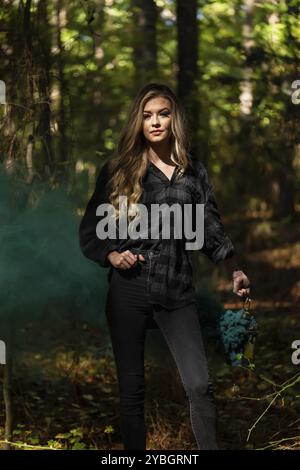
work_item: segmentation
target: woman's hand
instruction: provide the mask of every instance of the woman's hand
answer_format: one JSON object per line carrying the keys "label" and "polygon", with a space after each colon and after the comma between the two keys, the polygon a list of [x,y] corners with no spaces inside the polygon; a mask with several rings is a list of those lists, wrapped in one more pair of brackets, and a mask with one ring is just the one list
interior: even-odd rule
{"label": "woman's hand", "polygon": [[237,294],[239,297],[243,297],[251,295],[250,294],[250,282],[248,278],[244,272],[239,270],[240,271],[234,271],[232,276],[233,282],[233,293]]}
{"label": "woman's hand", "polygon": [[136,255],[135,255],[129,250],[127,250],[121,253],[117,251],[112,251],[108,253],[107,258],[112,265],[114,267],[120,269],[129,269],[136,266],[137,261],[139,255],[139,260],[144,261],[145,261],[145,259],[142,254]]}

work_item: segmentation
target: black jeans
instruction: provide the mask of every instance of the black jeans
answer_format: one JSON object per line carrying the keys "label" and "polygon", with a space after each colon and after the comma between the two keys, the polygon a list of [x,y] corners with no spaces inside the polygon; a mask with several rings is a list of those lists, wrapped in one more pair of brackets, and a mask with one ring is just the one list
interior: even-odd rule
{"label": "black jeans", "polygon": [[[151,305],[148,301],[148,288],[157,254],[154,250],[140,250],[146,259],[145,263],[140,261],[135,267],[124,270],[112,268],[106,306],[106,315],[109,327],[118,378],[120,398],[121,433],[125,450],[146,450],[146,426],[144,416],[144,399],[145,395],[144,376],[144,347],[147,328],[154,322],[161,330],[178,368],[185,391],[189,401],[191,425],[199,449],[218,449],[216,441],[216,413],[213,395],[208,373],[207,363],[196,304],[190,304],[182,308],[171,310],[166,310],[159,306]],[[134,249],[130,250],[135,253]]]}

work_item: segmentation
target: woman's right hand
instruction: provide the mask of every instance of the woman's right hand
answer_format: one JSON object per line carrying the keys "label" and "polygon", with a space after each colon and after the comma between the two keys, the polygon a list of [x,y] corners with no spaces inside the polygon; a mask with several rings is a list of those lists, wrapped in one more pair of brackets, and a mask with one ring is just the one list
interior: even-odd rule
{"label": "woman's right hand", "polygon": [[144,261],[145,261],[145,259],[142,254],[136,255],[134,255],[130,250],[126,250],[126,251],[120,253],[117,251],[112,251],[108,253],[107,258],[113,267],[120,269],[129,269],[136,266],[137,261],[139,255],[139,260]]}

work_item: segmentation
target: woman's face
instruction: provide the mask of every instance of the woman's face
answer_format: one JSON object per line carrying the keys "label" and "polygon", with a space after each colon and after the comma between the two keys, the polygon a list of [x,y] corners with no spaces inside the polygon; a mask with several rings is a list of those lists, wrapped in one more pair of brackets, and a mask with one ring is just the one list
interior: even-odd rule
{"label": "woman's face", "polygon": [[171,129],[171,122],[172,116],[171,107],[171,103],[169,99],[162,97],[157,97],[151,99],[145,104],[143,112],[143,132],[146,139],[151,143],[157,143],[168,140],[170,137],[172,132]]}

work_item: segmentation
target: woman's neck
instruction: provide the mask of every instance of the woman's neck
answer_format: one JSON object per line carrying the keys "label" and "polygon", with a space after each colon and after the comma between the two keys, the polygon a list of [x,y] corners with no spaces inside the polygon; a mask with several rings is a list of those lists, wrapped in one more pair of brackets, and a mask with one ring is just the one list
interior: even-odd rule
{"label": "woman's neck", "polygon": [[147,153],[148,158],[153,164],[161,162],[167,165],[173,163],[172,159],[171,158],[171,150],[169,145],[163,147],[161,146],[156,148],[152,147],[152,146],[148,148]]}

